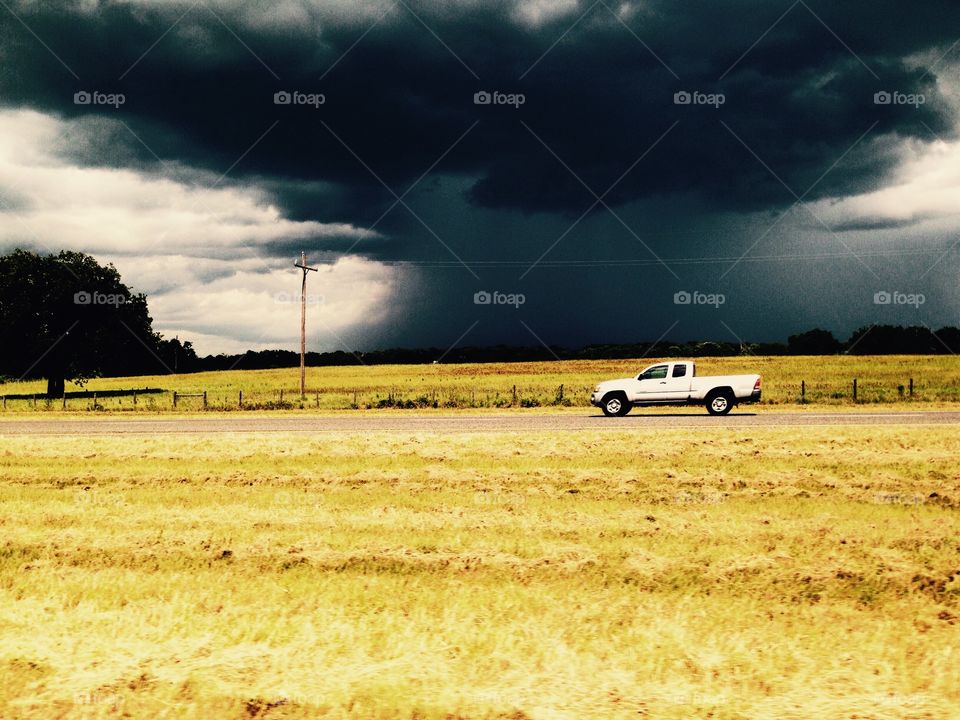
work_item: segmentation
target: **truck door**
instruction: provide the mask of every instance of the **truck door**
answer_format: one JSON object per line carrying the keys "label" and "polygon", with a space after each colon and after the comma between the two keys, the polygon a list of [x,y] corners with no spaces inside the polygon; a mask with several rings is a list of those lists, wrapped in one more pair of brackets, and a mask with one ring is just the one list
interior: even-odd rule
{"label": "truck door", "polygon": [[662,401],[668,398],[666,391],[669,365],[663,364],[653,366],[647,369],[637,377],[637,381],[635,385],[635,398],[630,398],[636,402],[647,402]]}

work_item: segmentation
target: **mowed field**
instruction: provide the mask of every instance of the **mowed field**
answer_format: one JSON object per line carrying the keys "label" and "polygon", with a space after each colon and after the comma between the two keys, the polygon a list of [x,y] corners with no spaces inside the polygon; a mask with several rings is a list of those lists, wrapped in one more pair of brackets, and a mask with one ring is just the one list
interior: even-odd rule
{"label": "mowed field", "polygon": [[[621,360],[571,361],[524,363],[353,366],[308,368],[306,409],[358,409],[396,407],[428,409],[587,406],[592,388],[602,380],[631,376],[662,358]],[[757,373],[763,375],[763,403],[768,406],[797,405],[801,402],[801,383],[806,382],[806,402],[819,405],[853,405],[852,386],[855,377],[858,381],[858,402],[874,404],[913,402],[946,404],[960,402],[960,360],[955,356],[842,356],[768,357],[751,356],[698,359],[696,368],[699,375]],[[208,392],[208,409],[238,410],[242,390],[245,409],[299,409],[299,368],[279,370],[236,371],[127,378],[94,378],[84,388],[68,383],[66,391],[102,391],[156,388],[167,392],[140,396],[135,407],[131,397],[98,397],[98,410],[172,411],[172,392],[189,393]],[[61,401],[46,403],[41,399],[8,400],[6,411],[63,411]],[[0,383],[0,395],[42,395],[47,385],[42,381]],[[94,408],[92,399],[68,399],[67,410],[84,411]],[[194,411],[202,408],[201,398],[181,398],[177,410]],[[909,379],[914,378],[915,396],[909,397]]]}
{"label": "mowed field", "polygon": [[704,430],[430,434],[404,433],[43,438],[0,435],[0,715],[4,718],[388,718],[392,719],[689,718],[957,718],[960,699],[960,436],[954,427],[724,428]]}

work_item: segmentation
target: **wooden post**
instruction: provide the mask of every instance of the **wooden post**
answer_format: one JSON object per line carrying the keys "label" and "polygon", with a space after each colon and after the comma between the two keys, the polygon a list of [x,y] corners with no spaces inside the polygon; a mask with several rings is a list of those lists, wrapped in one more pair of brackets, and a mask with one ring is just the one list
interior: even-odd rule
{"label": "wooden post", "polygon": [[564,393],[564,386],[562,383],[559,388],[558,399],[559,403],[563,401]]}
{"label": "wooden post", "polygon": [[800,380],[800,402],[803,403],[807,402],[807,380]]}
{"label": "wooden post", "polygon": [[305,400],[305,367],[306,305],[306,287],[307,275],[309,271],[318,272],[317,268],[308,267],[304,251],[302,250],[299,263],[295,263],[295,267],[301,268],[303,274],[301,290],[301,317],[300,340],[300,393],[301,401]]}
{"label": "wooden post", "polygon": [[132,401],[134,406],[138,405],[137,404],[137,395],[136,391],[133,391],[133,396]]}
{"label": "wooden post", "polygon": [[34,394],[32,398],[32,402],[34,409],[36,406],[36,394]]}
{"label": "wooden post", "polygon": [[283,402],[284,392],[282,388],[280,390],[279,397],[279,401],[281,405]]}
{"label": "wooden post", "polygon": [[858,383],[856,378],[854,378],[853,381],[853,399],[855,403],[857,401],[858,393]]}
{"label": "wooden post", "polygon": [[207,391],[203,391],[203,408],[206,409],[207,407]]}
{"label": "wooden post", "polygon": [[238,407],[242,408],[243,406],[243,394],[242,390],[239,391],[238,400]]}
{"label": "wooden post", "polygon": [[318,389],[316,392],[316,407],[319,408],[320,402],[320,394]]}
{"label": "wooden post", "polygon": [[93,408],[95,411],[98,407],[97,395],[95,391],[93,394]]}
{"label": "wooden post", "polygon": [[62,409],[66,410],[67,406],[67,397],[65,391],[64,394],[62,398]]}
{"label": "wooden post", "polygon": [[512,405],[516,406],[517,400],[517,392],[516,385],[513,385],[512,390]]}
{"label": "wooden post", "polygon": [[909,380],[909,396],[912,397],[914,396],[914,379],[911,377]]}
{"label": "wooden post", "polygon": [[177,391],[174,391],[173,394],[172,401],[172,405],[174,409],[178,407],[177,406],[178,395]]}

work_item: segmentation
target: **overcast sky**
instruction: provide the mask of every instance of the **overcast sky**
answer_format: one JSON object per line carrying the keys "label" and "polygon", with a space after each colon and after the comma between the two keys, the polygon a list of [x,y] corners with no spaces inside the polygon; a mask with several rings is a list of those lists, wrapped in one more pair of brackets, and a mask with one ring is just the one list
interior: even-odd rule
{"label": "overcast sky", "polygon": [[960,325],[960,5],[955,0],[745,1],[408,0],[239,2],[158,0],[47,2],[0,0],[0,249],[81,250],[115,264],[130,287],[147,293],[155,330],[193,342],[201,353],[298,346],[300,273],[292,265],[301,248],[321,271],[309,277],[310,350],[508,343],[565,345],[664,339],[775,340],[817,326],[841,336],[872,323]]}

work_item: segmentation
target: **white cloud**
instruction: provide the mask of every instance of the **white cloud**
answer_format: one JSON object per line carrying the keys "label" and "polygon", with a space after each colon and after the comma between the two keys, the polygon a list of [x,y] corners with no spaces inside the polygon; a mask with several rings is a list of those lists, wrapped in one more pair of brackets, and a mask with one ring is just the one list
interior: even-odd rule
{"label": "white cloud", "polygon": [[344,223],[295,222],[284,218],[266,195],[255,188],[235,188],[216,186],[218,178],[195,172],[199,182],[193,186],[168,178],[144,175],[128,169],[77,167],[57,158],[49,152],[68,124],[37,112],[17,112],[0,112],[0,185],[28,203],[27,209],[17,213],[23,223],[0,230],[0,243],[36,239],[46,242],[54,240],[57,247],[92,252],[131,253],[154,249],[161,243],[165,251],[203,257],[230,247],[242,253],[272,241],[342,237],[364,240],[378,235]]}
{"label": "white cloud", "polygon": [[879,190],[838,200],[823,200],[813,205],[812,209],[829,224],[869,223],[873,222],[910,223],[960,215],[960,142],[947,142],[939,140],[928,145],[913,142],[892,184]]}
{"label": "white cloud", "polygon": [[[301,271],[292,268],[264,273],[241,270],[232,275],[207,282],[190,282],[173,292],[157,295],[150,303],[151,310],[157,318],[156,327],[167,336],[179,335],[183,339],[198,338],[197,343],[212,347],[215,352],[243,349],[298,348],[299,339]],[[314,350],[350,349],[346,338],[352,337],[357,325],[376,326],[386,321],[393,315],[393,297],[396,293],[398,278],[394,268],[356,257],[345,257],[331,265],[320,266],[318,273],[310,273],[307,290],[309,347]],[[229,341],[221,339],[224,334],[229,334]]]}
{"label": "white cloud", "polygon": [[[271,203],[268,194],[256,188],[215,187],[216,178],[186,167],[177,174],[198,178],[196,185],[128,169],[76,166],[54,152],[70,123],[32,111],[0,111],[0,251],[25,246],[44,253],[68,249],[89,253],[103,262],[114,262],[128,286],[147,294],[155,329],[193,342],[200,353],[271,347],[294,347],[299,341],[299,308],[273,301],[277,292],[299,292],[298,272],[292,268],[292,256],[282,271],[265,250],[270,244],[292,245],[302,240],[307,249],[322,247],[324,238],[363,240],[380,236],[349,224],[289,220]],[[318,330],[328,328],[326,334],[316,334],[311,350],[342,348],[337,336],[357,328],[370,329],[389,318],[390,295],[397,290],[401,269],[350,255],[310,276],[310,290],[323,293],[326,301],[311,309]]]}

